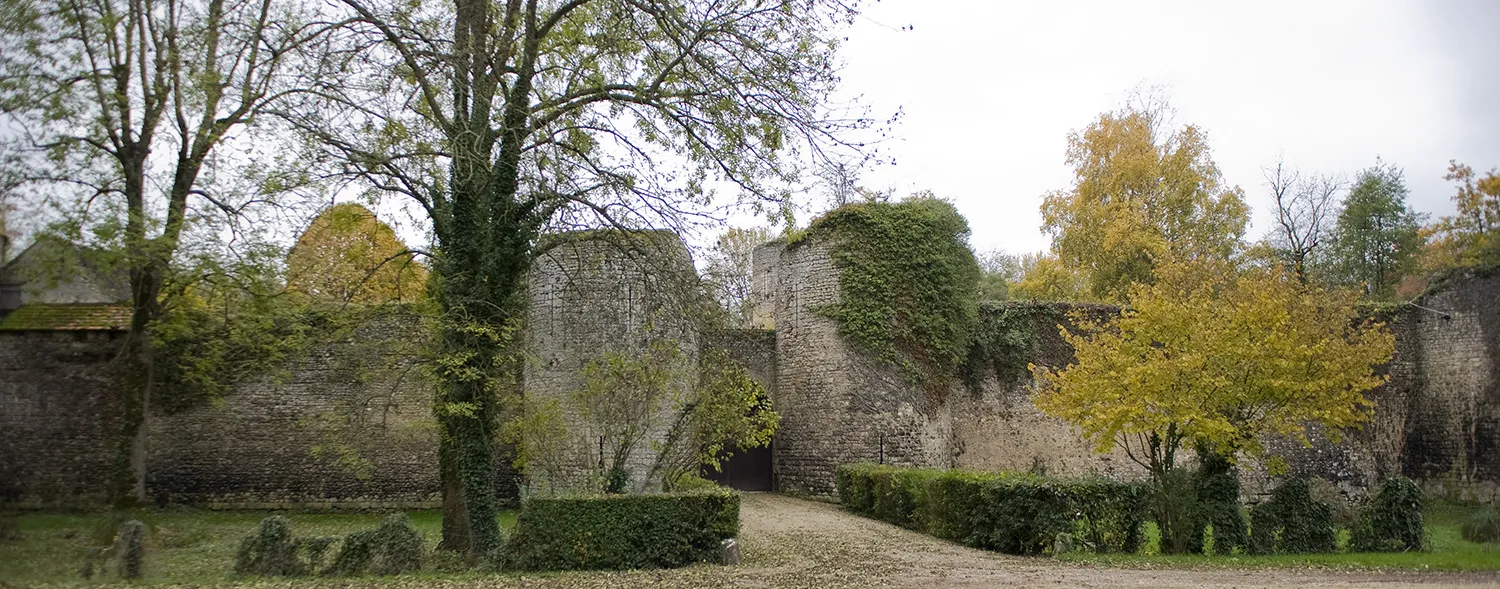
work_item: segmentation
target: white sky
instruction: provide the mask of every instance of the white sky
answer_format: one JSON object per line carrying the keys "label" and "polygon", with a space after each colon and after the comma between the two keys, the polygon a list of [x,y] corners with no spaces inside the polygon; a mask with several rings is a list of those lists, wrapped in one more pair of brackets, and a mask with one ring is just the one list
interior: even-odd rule
{"label": "white sky", "polygon": [[1500,164],[1500,0],[1396,1],[1392,0],[1189,2],[887,0],[868,4],[843,49],[845,90],[873,107],[876,117],[903,109],[895,141],[884,146],[898,163],[866,172],[860,183],[873,188],[896,188],[899,194],[926,188],[955,201],[971,223],[975,250],[1037,251],[1046,247],[1038,210],[1043,193],[1069,187],[1072,172],[1064,163],[1067,134],[1119,105],[1136,86],[1162,86],[1177,112],[1176,122],[1203,127],[1227,182],[1244,188],[1255,215],[1249,238],[1259,238],[1268,226],[1270,207],[1260,170],[1280,155],[1302,171],[1353,175],[1379,158],[1404,168],[1414,208],[1437,215],[1450,212],[1451,184],[1441,179],[1451,158],[1483,171]]}

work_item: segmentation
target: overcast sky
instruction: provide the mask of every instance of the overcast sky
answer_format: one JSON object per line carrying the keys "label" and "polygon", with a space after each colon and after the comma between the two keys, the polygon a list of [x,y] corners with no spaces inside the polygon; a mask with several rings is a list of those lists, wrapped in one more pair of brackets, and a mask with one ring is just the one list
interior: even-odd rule
{"label": "overcast sky", "polygon": [[1203,128],[1227,182],[1244,188],[1255,214],[1251,238],[1260,238],[1269,222],[1269,205],[1260,169],[1280,156],[1304,171],[1352,175],[1381,158],[1405,169],[1413,207],[1437,215],[1450,213],[1451,184],[1441,179],[1451,158],[1484,171],[1500,162],[1500,0],[1395,1],[1391,0],[1211,2],[997,2],[974,0],[887,0],[868,4],[843,49],[845,90],[873,107],[875,115],[904,110],[895,141],[885,146],[898,163],[866,172],[860,183],[901,193],[927,188],[956,202],[971,224],[976,250],[1036,251],[1046,248],[1038,210],[1044,192],[1069,187],[1071,172],[1064,162],[1067,134],[1122,103],[1133,87],[1162,86],[1177,112],[1176,120]]}

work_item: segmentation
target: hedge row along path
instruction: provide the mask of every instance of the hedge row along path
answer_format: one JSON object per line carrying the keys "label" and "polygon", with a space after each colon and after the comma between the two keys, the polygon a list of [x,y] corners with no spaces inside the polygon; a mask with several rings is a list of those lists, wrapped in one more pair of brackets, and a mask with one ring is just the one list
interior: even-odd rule
{"label": "hedge row along path", "polygon": [[1268,570],[1118,569],[1066,563],[1042,557],[1015,557],[973,549],[847,512],[834,505],[767,494],[747,494],[742,505],[742,536],[745,564],[738,568],[704,567],[724,571],[724,585],[760,587],[972,587],[1027,586],[1079,587],[1177,587],[1199,589],[1206,586],[1323,588],[1328,587],[1500,587],[1500,573],[1347,572],[1323,570]]}

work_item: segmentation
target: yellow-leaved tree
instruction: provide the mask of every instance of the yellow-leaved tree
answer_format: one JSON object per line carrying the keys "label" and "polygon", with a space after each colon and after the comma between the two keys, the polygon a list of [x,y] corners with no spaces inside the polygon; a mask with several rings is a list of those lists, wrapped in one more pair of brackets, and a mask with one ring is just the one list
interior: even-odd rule
{"label": "yellow-leaved tree", "polygon": [[1054,254],[1044,253],[1024,256],[1021,260],[1020,280],[1009,288],[1009,298],[1054,301],[1073,301],[1096,302],[1097,298],[1090,291],[1089,277],[1077,269],[1066,264]]}
{"label": "yellow-leaved tree", "polygon": [[1430,271],[1457,268],[1489,267],[1500,265],[1500,170],[1492,169],[1482,177],[1469,166],[1451,160],[1448,174],[1444,178],[1457,183],[1456,194],[1452,197],[1458,214],[1444,217],[1426,229],[1432,239],[1427,261]]}
{"label": "yellow-leaved tree", "polygon": [[[1079,318],[1080,331],[1061,333],[1075,351],[1075,361],[1059,370],[1032,366],[1038,385],[1036,404],[1042,411],[1077,426],[1098,453],[1120,449],[1148,471],[1158,489],[1175,479],[1178,453],[1186,448],[1205,448],[1232,460],[1237,454],[1260,455],[1264,436],[1306,437],[1307,428],[1314,423],[1335,440],[1343,429],[1359,426],[1373,414],[1373,403],[1363,394],[1386,381],[1377,369],[1392,357],[1395,339],[1380,323],[1361,317],[1355,307],[1356,293],[1303,283],[1282,267],[1240,269],[1213,259],[1160,263],[1153,282],[1134,284],[1128,291],[1128,305],[1109,323]],[[1158,520],[1165,530],[1170,524],[1170,507],[1157,503]]]}
{"label": "yellow-leaved tree", "polygon": [[1171,127],[1171,109],[1164,99],[1153,95],[1140,97],[1120,110],[1104,113],[1082,131],[1069,134],[1067,162],[1075,170],[1073,187],[1045,195],[1042,207],[1043,229],[1052,236],[1052,252],[1063,265],[1087,277],[1090,294],[1096,299],[1121,301],[1132,283],[1148,281],[1156,264],[1165,258],[1194,259],[1206,256],[1225,257],[1238,250],[1249,216],[1242,189],[1225,185],[1201,129],[1190,125],[1177,129]]}
{"label": "yellow-leaved tree", "polygon": [[421,299],[425,294],[427,271],[389,225],[378,219],[372,211],[356,203],[340,203],[327,208],[312,221],[287,256],[287,284],[289,290],[320,298],[357,303],[409,302]]}

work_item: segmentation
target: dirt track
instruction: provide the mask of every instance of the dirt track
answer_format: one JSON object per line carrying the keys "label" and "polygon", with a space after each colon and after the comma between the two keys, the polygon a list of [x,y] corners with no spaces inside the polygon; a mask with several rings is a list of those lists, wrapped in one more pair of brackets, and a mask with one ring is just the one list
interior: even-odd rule
{"label": "dirt track", "polygon": [[963,547],[887,524],[851,515],[832,505],[772,495],[746,495],[742,511],[742,538],[746,563],[740,567],[703,567],[693,573],[717,572],[725,575],[716,580],[739,586],[768,587],[996,587],[1000,586],[1123,587],[1368,587],[1443,586],[1500,587],[1500,574],[1478,574],[1341,572],[1317,570],[1152,570],[1103,568],[1057,562],[1047,558],[1011,557]]}

